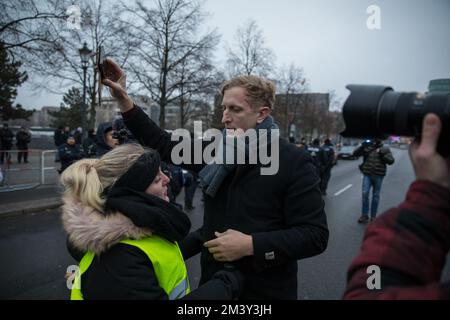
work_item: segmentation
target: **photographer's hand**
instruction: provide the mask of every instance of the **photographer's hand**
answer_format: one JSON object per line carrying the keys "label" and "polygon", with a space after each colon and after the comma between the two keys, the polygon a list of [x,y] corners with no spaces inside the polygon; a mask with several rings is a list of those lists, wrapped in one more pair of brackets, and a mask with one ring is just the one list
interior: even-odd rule
{"label": "photographer's hand", "polygon": [[112,96],[117,99],[122,113],[131,110],[133,107],[133,102],[127,93],[126,86],[126,74],[114,60],[107,58],[103,64],[103,68],[105,75],[105,79],[102,79],[102,83],[110,88]]}
{"label": "photographer's hand", "polygon": [[437,153],[436,149],[442,125],[438,116],[434,114],[428,114],[424,119],[423,124],[422,135],[420,143],[414,142],[411,146],[410,151],[410,155],[417,179],[430,181],[442,186],[450,189],[450,157],[446,158]]}

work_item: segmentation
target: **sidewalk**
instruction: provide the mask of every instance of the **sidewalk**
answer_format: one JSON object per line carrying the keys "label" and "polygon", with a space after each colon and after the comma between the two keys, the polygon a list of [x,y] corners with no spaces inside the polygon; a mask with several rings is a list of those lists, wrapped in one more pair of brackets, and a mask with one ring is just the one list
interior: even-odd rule
{"label": "sidewalk", "polygon": [[61,197],[61,188],[57,185],[45,185],[32,189],[0,193],[0,218],[10,216],[41,211],[49,209],[53,209],[58,207],[62,204]]}

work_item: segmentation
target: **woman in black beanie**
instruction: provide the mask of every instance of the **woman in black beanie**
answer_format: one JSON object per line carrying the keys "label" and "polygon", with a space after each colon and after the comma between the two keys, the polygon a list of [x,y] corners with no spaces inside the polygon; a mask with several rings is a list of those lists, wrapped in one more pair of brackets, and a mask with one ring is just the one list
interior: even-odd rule
{"label": "woman in black beanie", "polygon": [[188,298],[195,299],[236,299],[241,290],[242,282],[240,274],[233,269],[219,271],[213,279],[191,293],[185,264],[178,244],[190,231],[190,221],[186,214],[168,202],[167,189],[169,178],[161,171],[159,155],[156,151],[144,148],[136,144],[125,144],[114,149],[99,159],[82,159],[65,170],[61,177],[61,182],[65,188],[62,220],[72,251],[83,253],[71,292],[71,299],[152,299],[156,300]]}

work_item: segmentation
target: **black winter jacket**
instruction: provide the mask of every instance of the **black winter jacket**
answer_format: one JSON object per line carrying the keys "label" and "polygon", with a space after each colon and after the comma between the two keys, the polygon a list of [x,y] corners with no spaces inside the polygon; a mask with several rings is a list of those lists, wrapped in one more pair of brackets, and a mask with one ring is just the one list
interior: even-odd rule
{"label": "black winter jacket", "polygon": [[56,129],[54,132],[54,142],[56,147],[58,147],[65,143],[69,134],[69,132],[67,132],[61,129]]}
{"label": "black winter jacket", "polygon": [[110,122],[100,123],[97,129],[96,140],[96,145],[95,149],[97,158],[102,156],[106,153],[112,150],[112,148],[106,143],[105,139],[105,135],[107,132],[112,130],[112,123]]}
{"label": "black winter jacket", "polygon": [[31,134],[27,131],[18,131],[16,135],[16,145],[19,150],[24,150],[28,149],[28,145],[31,141]]}
{"label": "black winter jacket", "polygon": [[[204,242],[215,238],[214,231],[223,232],[230,228],[251,235],[253,239],[254,255],[235,262],[235,266],[244,274],[245,280],[243,299],[297,299],[297,260],[318,255],[327,248],[328,232],[324,204],[319,187],[319,180],[309,154],[280,138],[280,164],[278,173],[274,175],[261,175],[259,165],[239,165],[237,170],[226,178],[214,198],[205,195],[205,206],[203,226],[198,230],[192,233],[180,244],[186,258],[201,252],[202,284],[210,279],[215,272],[223,267],[223,263],[217,262],[203,245]],[[123,115],[125,123],[140,143],[158,150],[163,161],[171,162],[171,150],[178,142],[172,142],[169,134],[158,127],[138,106]],[[199,172],[205,164],[199,165],[184,165],[187,169]]]}
{"label": "black winter jacket", "polygon": [[10,128],[1,128],[0,131],[0,151],[2,148],[6,150],[12,149],[11,148],[13,144],[14,135]]}
{"label": "black winter jacket", "polygon": [[[70,253],[75,260],[80,261],[86,251],[91,251],[96,254],[89,268],[81,277],[81,289],[85,300],[119,300],[130,299],[167,300],[168,296],[158,283],[152,262],[141,249],[127,244],[119,243],[121,239],[131,238],[138,239],[148,236],[149,228],[138,227],[127,217],[119,212],[107,216],[93,208],[83,205],[72,198],[65,196],[62,211],[62,219],[64,227],[68,235],[67,245]],[[210,281],[188,295],[185,299],[233,299],[241,292],[242,282],[242,277],[238,271],[228,268],[216,273]],[[150,206],[147,213],[153,219],[151,223],[152,229],[165,238],[164,227],[169,224],[169,215],[165,218],[160,215],[152,215],[152,209]]]}
{"label": "black winter jacket", "polygon": [[70,145],[66,143],[58,147],[58,151],[61,162],[61,166],[60,173],[62,173],[65,169],[78,160],[82,159],[84,157],[84,153],[80,145]]}

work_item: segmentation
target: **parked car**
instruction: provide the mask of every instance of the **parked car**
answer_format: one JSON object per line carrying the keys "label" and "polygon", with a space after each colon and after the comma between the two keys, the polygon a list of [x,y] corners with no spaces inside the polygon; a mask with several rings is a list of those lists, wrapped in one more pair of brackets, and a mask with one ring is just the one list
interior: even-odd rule
{"label": "parked car", "polygon": [[358,157],[353,155],[353,153],[356,148],[355,146],[343,146],[339,151],[337,156],[339,160],[340,159],[346,159],[353,160],[358,159]]}

